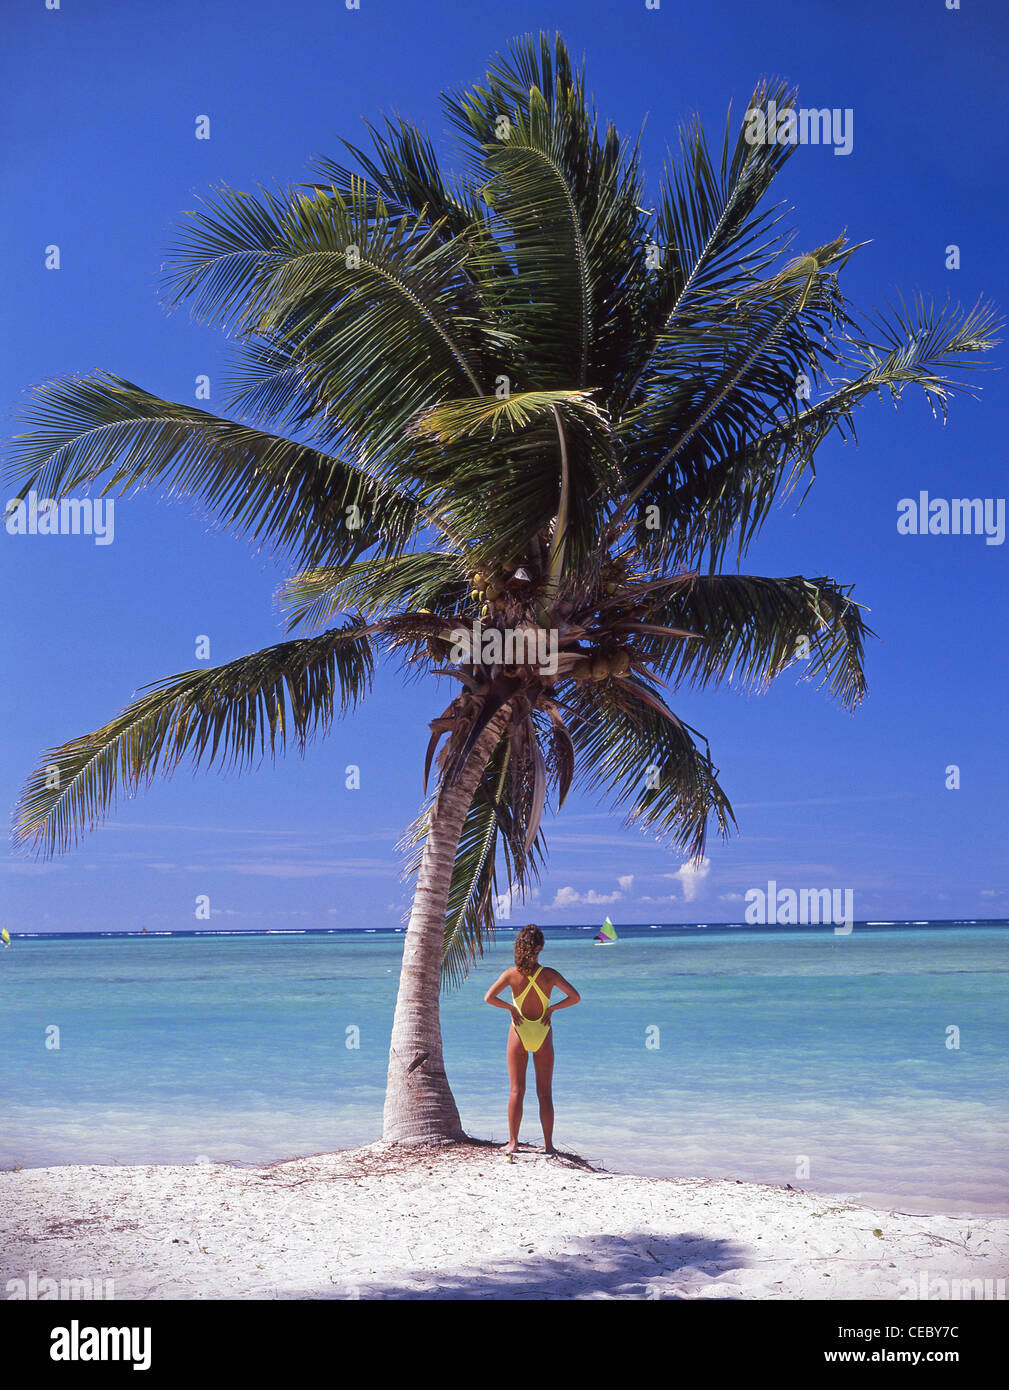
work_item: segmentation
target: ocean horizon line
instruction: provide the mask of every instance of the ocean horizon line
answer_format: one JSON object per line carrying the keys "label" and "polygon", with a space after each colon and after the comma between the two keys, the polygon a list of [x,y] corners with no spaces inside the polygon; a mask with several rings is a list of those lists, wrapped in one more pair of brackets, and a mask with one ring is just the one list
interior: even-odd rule
{"label": "ocean horizon line", "polygon": [[[100,930],[82,929],[23,931],[9,928],[11,940],[31,940],[174,937],[191,939],[199,937],[306,936],[394,935],[406,933],[406,927],[381,927],[231,928],[129,928]],[[616,930],[624,933],[726,931],[763,934],[785,932],[835,934],[834,923],[745,923],[726,921],[722,922],[636,923],[614,923]],[[935,919],[855,920],[853,928],[886,929],[906,929],[966,927],[1009,927],[1008,918],[972,919],[952,919]],[[598,931],[599,923],[538,924],[547,936],[552,932]],[[520,929],[519,925],[499,924],[494,933],[514,933]]]}

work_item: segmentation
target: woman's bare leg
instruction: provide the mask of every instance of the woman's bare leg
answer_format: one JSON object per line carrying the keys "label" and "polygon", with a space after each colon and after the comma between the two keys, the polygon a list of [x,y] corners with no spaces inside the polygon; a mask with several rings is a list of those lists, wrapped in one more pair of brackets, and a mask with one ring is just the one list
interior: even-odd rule
{"label": "woman's bare leg", "polygon": [[506,1052],[510,1083],[510,1092],[508,1110],[509,1142],[504,1148],[505,1153],[514,1153],[517,1149],[522,1116],[528,1059],[529,1055],[521,1041],[515,1028],[510,1026]]}
{"label": "woman's bare leg", "polygon": [[554,1050],[551,1032],[533,1055],[541,1124],[543,1131],[545,1152],[549,1154],[556,1152],[553,1145],[554,1112],[552,1098],[552,1078],[554,1062]]}

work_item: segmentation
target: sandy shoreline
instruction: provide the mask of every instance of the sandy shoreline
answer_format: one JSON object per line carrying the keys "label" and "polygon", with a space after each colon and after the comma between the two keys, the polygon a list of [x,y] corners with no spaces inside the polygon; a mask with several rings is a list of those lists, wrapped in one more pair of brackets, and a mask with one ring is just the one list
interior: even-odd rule
{"label": "sandy shoreline", "polygon": [[380,1143],[255,1167],[216,1164],[136,1167],[71,1166],[4,1172],[0,1181],[0,1289],[4,1298],[54,1296],[59,1281],[88,1280],[76,1290],[120,1299],[431,1298],[568,1299],[603,1298],[853,1299],[1006,1297],[1009,1274],[1009,1218],[896,1213],[800,1190],[720,1179],[653,1178],[601,1171],[572,1154],[550,1158],[526,1145],[511,1163],[497,1145],[476,1142],[419,1148]]}

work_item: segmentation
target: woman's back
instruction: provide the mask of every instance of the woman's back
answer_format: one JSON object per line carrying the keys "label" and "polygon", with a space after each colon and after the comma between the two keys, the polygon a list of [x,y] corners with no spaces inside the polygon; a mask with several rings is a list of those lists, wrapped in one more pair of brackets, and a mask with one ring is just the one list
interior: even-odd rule
{"label": "woman's back", "polygon": [[535,1021],[542,1017],[546,1009],[553,983],[554,973],[549,967],[537,967],[528,977],[517,965],[509,973],[508,982],[512,990],[514,1002],[520,1009],[524,1017]]}

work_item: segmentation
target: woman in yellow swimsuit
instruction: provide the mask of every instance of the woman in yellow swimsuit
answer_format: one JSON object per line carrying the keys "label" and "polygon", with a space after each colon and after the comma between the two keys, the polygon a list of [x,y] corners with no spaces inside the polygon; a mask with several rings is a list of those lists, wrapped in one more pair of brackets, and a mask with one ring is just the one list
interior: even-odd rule
{"label": "woman in yellow swimsuit", "polygon": [[[543,934],[536,925],[527,925],[516,935],[514,949],[516,966],[505,971],[485,994],[485,1003],[511,1011],[513,1022],[508,1035],[507,1058],[510,1081],[510,1096],[508,1109],[509,1141],[503,1152],[514,1153],[518,1146],[529,1053],[533,1055],[540,1115],[544,1138],[544,1152],[555,1153],[552,1140],[554,1116],[552,1097],[552,1078],[554,1058],[551,1017],[557,1010],[579,1003],[580,995],[555,969],[539,966],[538,957],[544,943]],[[549,995],[555,986],[566,995],[560,1002],[549,1005]],[[514,1003],[509,1003],[497,997],[506,986],[511,986]]]}

